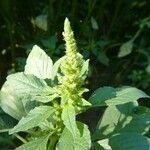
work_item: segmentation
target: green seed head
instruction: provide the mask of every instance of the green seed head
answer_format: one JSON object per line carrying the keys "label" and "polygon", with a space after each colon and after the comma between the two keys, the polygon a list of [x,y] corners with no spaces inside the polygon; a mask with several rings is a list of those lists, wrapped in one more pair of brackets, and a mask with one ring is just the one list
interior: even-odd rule
{"label": "green seed head", "polygon": [[60,97],[64,97],[64,94],[67,99],[64,104],[67,102],[67,103],[72,104],[75,106],[82,98],[83,89],[82,86],[84,83],[84,79],[81,74],[81,72],[83,68],[84,62],[85,62],[82,55],[78,52],[77,53],[77,48],[75,39],[74,38],[74,34],[71,28],[68,18],[66,18],[65,21],[64,26],[64,30],[63,34],[65,42],[66,50],[66,54],[64,57],[63,61],[60,66],[61,74],[58,75],[59,87],[58,89]]}

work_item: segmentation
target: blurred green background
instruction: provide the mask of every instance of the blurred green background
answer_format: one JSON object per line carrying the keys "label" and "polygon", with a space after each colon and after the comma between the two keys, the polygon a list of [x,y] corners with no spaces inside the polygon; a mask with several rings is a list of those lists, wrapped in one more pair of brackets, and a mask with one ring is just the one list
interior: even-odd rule
{"label": "blurred green background", "polygon": [[[135,86],[147,92],[150,92],[150,1],[148,0],[85,0],[81,1],[77,0],[24,0],[0,0],[0,88],[5,80],[7,75],[14,72],[23,71],[26,59],[29,52],[34,44],[38,45],[46,51],[51,57],[55,61],[64,54],[64,43],[62,35],[64,19],[68,17],[74,30],[79,52],[82,53],[85,59],[90,59],[90,69],[88,78],[86,84],[87,87],[92,91],[101,86],[108,85],[113,86],[128,85]],[[9,137],[4,134],[2,138],[0,135],[0,145],[2,146],[11,145],[11,147],[16,147],[14,140],[17,140],[13,137]],[[5,119],[0,119],[0,128],[3,128],[2,124]],[[0,115],[6,118],[4,112],[0,109]],[[13,119],[7,126],[7,127],[14,123]],[[149,105],[145,101],[143,105]]]}

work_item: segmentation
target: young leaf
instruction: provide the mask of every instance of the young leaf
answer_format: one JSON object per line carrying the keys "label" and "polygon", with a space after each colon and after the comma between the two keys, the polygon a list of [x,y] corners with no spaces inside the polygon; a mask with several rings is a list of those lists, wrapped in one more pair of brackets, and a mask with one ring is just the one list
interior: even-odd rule
{"label": "young leaf", "polygon": [[29,55],[27,59],[27,60],[25,68],[25,74],[30,74],[34,75],[39,78],[44,79],[49,78],[47,79],[51,79],[52,77],[52,71],[53,63],[51,59],[41,48],[36,45],[35,45]]}
{"label": "young leaf", "polygon": [[86,125],[82,123],[78,122],[77,124],[76,137],[73,137],[73,136],[70,131],[66,128],[64,130],[61,136],[57,145],[57,150],[89,150],[91,146],[91,142],[90,131],[88,129],[87,125]]}
{"label": "young leaf", "polygon": [[64,123],[64,124],[68,130],[72,133],[73,137],[77,136],[76,135],[76,131],[77,133],[76,129],[77,130],[75,118],[75,110],[73,106],[71,105],[65,105],[62,112],[62,119]]}
{"label": "young leaf", "polygon": [[143,136],[139,134],[135,133],[121,133],[123,134],[119,134],[114,136],[109,139],[109,144],[113,150],[149,150],[150,146],[150,139]]}
{"label": "young leaf", "polygon": [[32,110],[31,110],[27,116],[22,118],[16,126],[12,129],[11,129],[9,133],[12,134],[16,132],[23,131],[25,131],[39,125],[40,123],[49,117],[54,113],[54,111],[53,107],[47,106],[40,106],[38,107],[37,107]]}
{"label": "young leaf", "polygon": [[17,148],[15,149],[18,150],[47,150],[47,144],[49,137],[49,136],[45,137],[44,137],[36,139],[24,144]]}
{"label": "young leaf", "polygon": [[123,57],[130,54],[132,52],[133,46],[133,41],[131,40],[123,44],[120,48],[118,55],[118,57]]}
{"label": "young leaf", "polygon": [[27,75],[21,72],[20,73],[16,73],[8,76],[7,78],[7,82],[12,89],[13,89],[14,93],[18,95],[18,96],[35,95],[39,94],[40,93],[48,90],[48,87],[45,81],[36,77],[32,75]]}
{"label": "young leaf", "polygon": [[125,103],[129,102],[136,101],[140,98],[150,98],[150,96],[149,96],[142,91],[136,88],[132,87],[124,86],[126,87],[119,88],[115,88],[117,89],[110,87],[103,87],[96,90],[89,99],[89,102],[93,104],[93,106],[104,106],[108,105],[108,106],[112,105],[116,105]]}

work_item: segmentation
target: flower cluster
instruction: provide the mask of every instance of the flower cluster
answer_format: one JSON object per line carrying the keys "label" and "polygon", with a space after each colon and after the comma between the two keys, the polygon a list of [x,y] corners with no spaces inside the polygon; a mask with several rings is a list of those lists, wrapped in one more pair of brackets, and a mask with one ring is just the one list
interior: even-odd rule
{"label": "flower cluster", "polygon": [[[63,34],[65,42],[66,42],[66,54],[64,57],[60,67],[61,72],[62,73],[58,75],[59,86],[58,87],[59,94],[61,98],[61,103],[62,105],[67,104],[72,104],[76,108],[80,109],[78,108],[83,104],[81,104],[83,99],[82,96],[83,92],[84,92],[87,90],[81,86],[83,85],[85,78],[85,74],[83,73],[82,75],[82,72],[84,65],[85,62],[82,55],[81,54],[77,52],[77,48],[75,39],[74,38],[74,34],[71,28],[69,20],[66,18],[64,25],[64,30]],[[80,106],[78,107],[75,106]]]}

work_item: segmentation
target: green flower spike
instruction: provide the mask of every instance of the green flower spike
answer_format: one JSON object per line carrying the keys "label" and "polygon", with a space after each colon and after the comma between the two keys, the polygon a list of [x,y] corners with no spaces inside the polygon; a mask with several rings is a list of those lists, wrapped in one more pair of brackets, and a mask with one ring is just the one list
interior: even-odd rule
{"label": "green flower spike", "polygon": [[68,103],[73,105],[74,106],[79,110],[82,105],[87,104],[89,105],[88,102],[86,103],[84,99],[82,98],[82,94],[88,90],[82,87],[87,74],[87,69],[84,64],[88,64],[88,61],[84,61],[83,56],[79,53],[77,52],[77,48],[75,39],[74,38],[74,34],[71,28],[69,20],[66,17],[64,25],[64,31],[63,33],[64,39],[66,43],[66,55],[65,55],[63,60],[61,66],[60,65],[61,74],[58,75],[59,87],[59,92],[61,99],[62,97],[61,103],[64,104]]}

